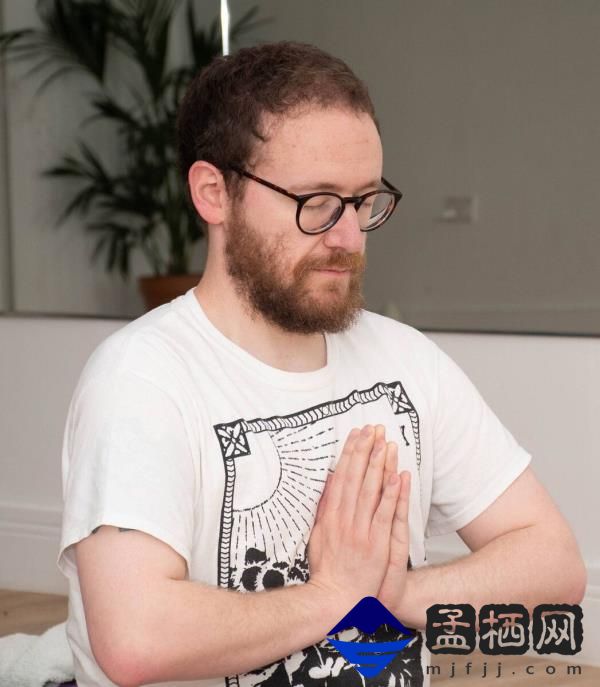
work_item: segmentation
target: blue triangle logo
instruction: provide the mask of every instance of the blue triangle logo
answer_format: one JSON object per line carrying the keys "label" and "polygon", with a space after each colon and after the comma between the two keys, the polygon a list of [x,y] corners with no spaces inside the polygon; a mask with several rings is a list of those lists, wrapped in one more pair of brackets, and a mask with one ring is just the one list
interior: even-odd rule
{"label": "blue triangle logo", "polygon": [[362,675],[367,678],[374,677],[387,667],[392,660],[411,642],[415,635],[413,631],[407,628],[375,597],[365,597],[333,628],[329,631],[328,635],[336,634],[346,629],[354,627],[366,634],[372,634],[383,624],[388,625],[407,637],[392,642],[369,642],[343,641],[327,637],[329,642]]}

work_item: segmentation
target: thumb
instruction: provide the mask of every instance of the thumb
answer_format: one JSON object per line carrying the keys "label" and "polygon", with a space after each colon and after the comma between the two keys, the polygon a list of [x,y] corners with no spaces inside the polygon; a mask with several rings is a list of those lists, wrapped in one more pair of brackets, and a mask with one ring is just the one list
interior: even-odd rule
{"label": "thumb", "polygon": [[325,484],[324,488],[319,501],[315,518],[315,521],[323,517],[324,512],[326,508],[328,495],[329,487],[332,477],[331,473],[327,478]]}

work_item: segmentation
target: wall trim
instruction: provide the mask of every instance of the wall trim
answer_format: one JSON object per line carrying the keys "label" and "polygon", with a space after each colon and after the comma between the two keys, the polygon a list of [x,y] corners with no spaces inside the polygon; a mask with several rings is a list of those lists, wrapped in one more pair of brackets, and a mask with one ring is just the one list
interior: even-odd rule
{"label": "wall trim", "polygon": [[62,518],[62,509],[33,506],[26,506],[4,502],[0,502],[0,531],[6,531],[10,533],[16,533],[24,531],[30,531],[35,534],[46,532],[51,535],[60,534]]}
{"label": "wall trim", "polygon": [[600,331],[600,308],[595,304],[540,304],[535,306],[518,304],[494,304],[492,308],[488,306],[452,304],[437,306],[399,303],[393,306],[397,318],[419,329],[427,331],[444,331],[464,333],[482,333],[546,335],[591,336],[597,337]]}
{"label": "wall trim", "polygon": [[68,594],[68,584],[56,564],[60,544],[62,509],[32,506],[24,506],[0,501],[0,551],[2,551],[2,564],[0,568],[0,588],[13,590],[63,594]]}

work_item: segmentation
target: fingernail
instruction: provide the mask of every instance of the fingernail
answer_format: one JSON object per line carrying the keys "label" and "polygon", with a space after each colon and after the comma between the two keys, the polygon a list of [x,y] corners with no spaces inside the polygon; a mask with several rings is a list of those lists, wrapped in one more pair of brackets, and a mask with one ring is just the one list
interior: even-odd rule
{"label": "fingernail", "polygon": [[363,436],[367,437],[371,435],[373,430],[373,429],[371,425],[367,425],[363,427],[362,432],[361,432]]}

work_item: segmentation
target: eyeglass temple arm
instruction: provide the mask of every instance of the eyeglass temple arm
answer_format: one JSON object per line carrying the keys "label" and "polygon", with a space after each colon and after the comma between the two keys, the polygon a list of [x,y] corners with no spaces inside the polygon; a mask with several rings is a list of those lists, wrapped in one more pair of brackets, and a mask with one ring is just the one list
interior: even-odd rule
{"label": "eyeglass temple arm", "polygon": [[[231,166],[230,169],[240,175],[249,178],[282,194],[297,201],[301,201],[303,197],[288,191],[274,184],[252,174],[237,167]],[[382,181],[388,188],[396,193],[401,198],[403,194],[399,190],[383,177],[382,176]],[[345,201],[350,202],[356,198],[354,197],[348,197]],[[314,194],[306,194],[310,196]]]}
{"label": "eyeglass temple arm", "polygon": [[391,190],[401,195],[402,197],[402,193],[393,185],[383,177],[382,176],[382,180],[385,185]]}
{"label": "eyeglass temple arm", "polygon": [[230,169],[240,175],[251,179],[284,195],[297,201],[301,200],[300,196],[292,193],[274,184],[256,176],[239,168],[231,166]]}

